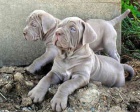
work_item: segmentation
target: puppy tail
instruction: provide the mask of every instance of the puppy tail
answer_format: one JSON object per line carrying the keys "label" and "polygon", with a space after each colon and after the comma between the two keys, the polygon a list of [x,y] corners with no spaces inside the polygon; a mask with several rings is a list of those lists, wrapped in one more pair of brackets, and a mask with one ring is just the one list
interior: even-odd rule
{"label": "puppy tail", "polygon": [[123,67],[125,71],[126,71],[130,74],[126,77],[126,81],[130,81],[134,75],[135,74],[134,70],[131,66],[126,64],[122,64]]}
{"label": "puppy tail", "polygon": [[127,17],[127,16],[130,12],[130,9],[127,9],[124,13],[117,17],[109,21],[114,27],[117,23],[118,23],[122,21],[123,19]]}

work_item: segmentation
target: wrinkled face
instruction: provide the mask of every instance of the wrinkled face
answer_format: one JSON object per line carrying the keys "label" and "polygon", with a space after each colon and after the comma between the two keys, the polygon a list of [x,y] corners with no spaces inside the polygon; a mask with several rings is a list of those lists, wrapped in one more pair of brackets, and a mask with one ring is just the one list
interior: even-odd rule
{"label": "wrinkled face", "polygon": [[41,21],[40,21],[39,17],[38,17],[35,15],[31,15],[31,16],[27,18],[26,24],[27,24],[23,31],[24,36],[26,40],[31,40],[36,41],[34,40],[42,39],[42,34],[41,29],[42,29],[41,25]]}
{"label": "wrinkled face", "polygon": [[55,33],[54,35],[53,42],[57,47],[63,50],[68,50],[72,49],[73,50],[77,48],[79,45],[80,47],[82,36],[83,36],[83,32],[84,28],[82,24],[82,21],[80,19],[76,18],[73,17],[73,18],[64,19],[58,26],[58,28]]}

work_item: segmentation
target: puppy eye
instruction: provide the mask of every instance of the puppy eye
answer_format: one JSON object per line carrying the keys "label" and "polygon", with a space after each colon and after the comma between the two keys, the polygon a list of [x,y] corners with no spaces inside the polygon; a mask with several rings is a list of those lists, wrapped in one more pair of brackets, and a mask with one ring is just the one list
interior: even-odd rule
{"label": "puppy eye", "polygon": [[73,32],[77,31],[76,30],[76,28],[72,26],[71,28],[70,26],[70,30]]}
{"label": "puppy eye", "polygon": [[31,26],[36,27],[36,24],[32,23],[31,22]]}

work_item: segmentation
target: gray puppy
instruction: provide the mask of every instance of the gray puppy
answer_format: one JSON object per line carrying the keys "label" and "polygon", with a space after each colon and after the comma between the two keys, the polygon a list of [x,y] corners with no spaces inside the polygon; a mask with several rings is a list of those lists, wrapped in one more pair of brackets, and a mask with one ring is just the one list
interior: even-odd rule
{"label": "gray puppy", "polygon": [[99,55],[94,54],[94,53],[89,46],[89,44],[97,39],[97,35],[95,32],[88,23],[85,23],[84,21],[77,17],[71,17],[65,19],[58,25],[58,29],[55,32],[53,40],[54,45],[56,45],[59,49],[60,50],[59,54],[55,57],[53,66],[50,72],[40,80],[38,84],[30,91],[28,95],[32,98],[34,102],[41,102],[44,98],[44,97],[50,86],[50,85],[55,84],[59,84],[57,83],[64,82],[59,86],[58,90],[51,101],[51,103],[52,109],[59,112],[66,108],[67,106],[68,95],[69,95],[77,89],[82,87],[88,84],[90,80],[96,81],[100,81],[103,85],[110,87],[119,87],[124,86],[125,82],[124,70],[129,71],[129,75],[126,80],[130,80],[134,74],[134,71],[132,67],[126,64],[121,64],[117,61],[114,59],[110,57]]}
{"label": "gray puppy", "polygon": [[121,22],[130,12],[129,8],[128,10],[124,12],[124,13],[117,17],[109,21],[104,20],[100,19],[91,19],[87,21],[86,22],[90,24],[93,29],[96,33],[97,35],[97,39],[95,40],[96,41],[90,44],[90,48],[95,52],[97,52],[103,50],[111,57],[115,59],[120,62],[120,56],[117,50],[116,39],[117,41],[117,33],[114,27],[117,23]]}
{"label": "gray puppy", "polygon": [[26,70],[30,73],[34,74],[37,71],[41,69],[41,67],[49,63],[50,62],[52,62],[54,58],[57,54],[58,53],[58,49],[52,44],[52,39],[54,32],[55,31],[60,20],[54,17],[48,13],[42,10],[36,10],[32,12],[28,17],[26,21],[26,25],[27,24],[23,31],[24,36],[26,40],[28,40],[35,41],[39,39],[40,40],[44,41],[46,46],[46,52],[41,56],[35,60],[33,62],[30,66],[26,67]]}
{"label": "gray puppy", "polygon": [[[32,74],[41,69],[41,67],[53,61],[54,57],[57,55],[58,51],[56,47],[52,45],[52,36],[57,27],[57,26],[60,21],[60,20],[54,17],[48,13],[42,10],[36,10],[32,12],[27,19],[27,24],[25,28],[23,33],[25,37],[25,39],[30,40],[36,40],[40,39],[44,41],[46,45],[46,51],[42,56],[38,58],[29,66],[25,69],[29,72],[32,73]],[[126,11],[121,15],[109,21],[107,21],[99,19],[91,19],[87,21],[92,27],[96,33],[97,34],[97,38],[94,42],[90,43],[90,46],[92,50],[96,52],[97,51],[103,50],[111,57],[117,60],[118,61],[120,61],[120,57],[117,51],[116,42],[117,37],[117,33],[115,29],[114,28],[115,25],[120,22],[129,14],[130,10],[129,9]]]}

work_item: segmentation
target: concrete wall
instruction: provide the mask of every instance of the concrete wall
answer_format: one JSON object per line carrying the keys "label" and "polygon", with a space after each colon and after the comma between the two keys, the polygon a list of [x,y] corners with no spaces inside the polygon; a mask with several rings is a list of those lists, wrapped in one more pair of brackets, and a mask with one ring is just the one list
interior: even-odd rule
{"label": "concrete wall", "polygon": [[[22,32],[24,27],[25,27],[25,22],[26,18],[33,10],[38,9],[42,9],[50,13],[56,17],[60,19],[62,19],[69,16],[77,16],[82,18],[83,19],[96,18],[100,18],[108,20],[115,17],[120,14],[121,10],[120,5],[120,1],[122,0],[0,0],[0,67],[4,66],[17,65],[19,66],[26,65],[30,64],[33,60],[42,54],[45,50],[44,44],[41,42],[28,42],[24,40]],[[121,32],[120,31],[120,25],[119,23],[116,27],[116,28],[118,32],[118,47],[120,47]]]}

